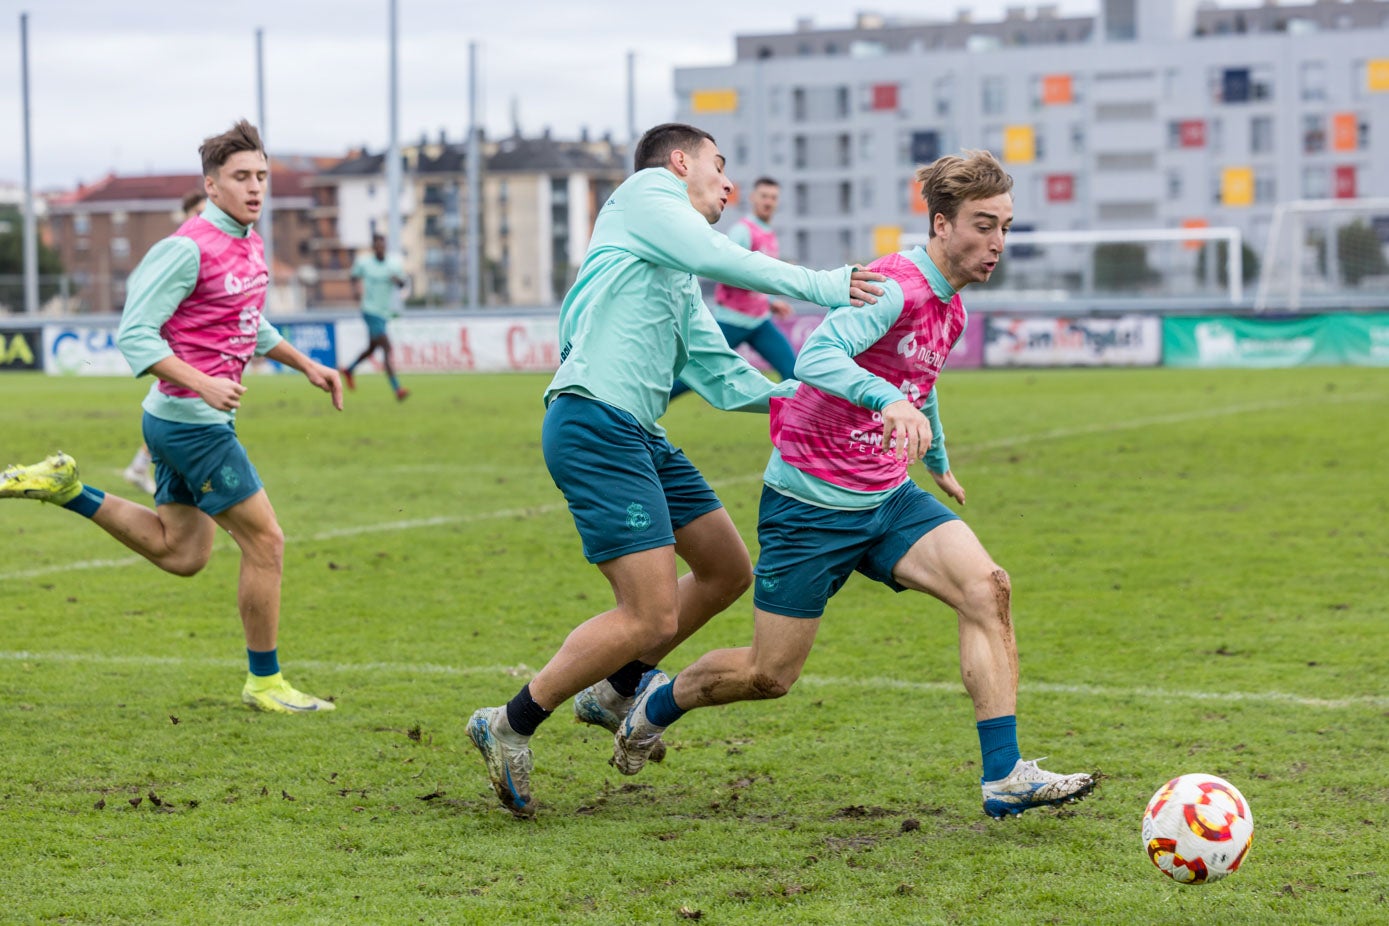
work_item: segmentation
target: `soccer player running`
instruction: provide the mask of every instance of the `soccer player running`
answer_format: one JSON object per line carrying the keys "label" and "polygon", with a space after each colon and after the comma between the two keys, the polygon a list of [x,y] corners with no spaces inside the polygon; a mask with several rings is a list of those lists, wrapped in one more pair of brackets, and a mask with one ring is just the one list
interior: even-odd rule
{"label": "soccer player running", "polygon": [[[747,342],[785,380],[792,378],[796,357],[794,349],[771,318],[789,318],[792,314],[790,303],[757,292],[720,283],[715,288],[713,313],[730,347],[735,349]],[[780,190],[777,180],[762,176],[755,181],[749,200],[753,213],[741,219],[728,233],[729,239],[741,247],[779,258],[779,242],[770,224],[778,206]],[[678,380],[671,391],[672,400],[690,390],[688,385]]]}
{"label": "soccer player running", "polygon": [[362,314],[368,330],[368,345],[352,363],[342,370],[342,377],[349,389],[355,389],[354,369],[379,349],[383,352],[383,364],[390,386],[398,401],[403,401],[410,395],[410,391],[401,387],[392,364],[391,353],[392,346],[388,333],[388,321],[398,314],[393,306],[393,289],[406,287],[408,280],[398,257],[385,255],[387,243],[384,235],[374,234],[372,240],[372,255],[358,255],[351,270],[355,299],[360,302]]}
{"label": "soccer player running", "polygon": [[[789,395],[795,384],[774,384],[729,348],[702,299],[696,275],[825,304],[872,302],[880,275],[860,270],[810,271],[740,248],[710,227],[721,215],[732,188],[723,172],[724,160],[710,134],[692,126],[666,123],[647,131],[635,148],[635,173],[616,189],[597,216],[590,247],[559,313],[560,367],[546,391],[542,446],[548,469],[567,502],[582,540],[584,556],[610,581],[616,605],[576,627],[551,659],[505,706],[479,709],[468,720],[468,733],[482,755],[500,802],[518,817],[533,817],[531,735],[570,696],[578,719],[616,730],[643,678],[675,646],[739,597],[752,580],[750,555],[720,501],[690,460],[667,440],[657,420],[665,412],[673,380],[679,374],[707,401],[720,409],[766,410],[771,395]],[[676,555],[689,565],[690,573],[677,578]]]}
{"label": "soccer player running", "polygon": [[827,602],[855,570],[899,592],[908,589],[928,593],[957,611],[962,678],[973,703],[983,762],[983,809],[993,818],[1081,798],[1095,786],[1089,774],[1054,774],[1020,758],[1015,717],[1018,670],[1007,573],[993,561],[969,527],[908,476],[908,465],[923,458],[939,488],[963,505],[965,492],[949,468],[933,385],[967,321],[959,291],[970,283],[987,281],[998,264],[1012,217],[1011,178],[987,151],[946,157],[916,171],[932,222],[927,246],[882,258],[869,266],[887,276],[884,296],[869,308],[833,310],[803,346],[795,371],[800,384],[792,399],[772,399],[772,443],[759,512],[760,558],[755,571],[755,624],[751,647],[710,651],[673,679],[653,675],[615,736],[613,764],[626,775],[639,772],[663,730],[692,708],[784,696],[802,672]]}
{"label": "soccer player running", "polygon": [[74,459],[60,452],[35,465],[9,467],[0,474],[0,497],[39,499],[81,514],[163,570],[179,576],[193,576],[209,562],[217,526],[227,530],[242,551],[237,597],[247,648],[249,672],[242,691],[243,702],[253,709],[283,713],[332,711],[334,704],[296,690],[281,676],[277,652],[284,537],[262,483],[235,433],[235,415],[246,387],[240,380],[252,355],[264,355],[301,372],[312,385],[330,394],[335,409],[343,408],[338,373],[313,361],[285,341],[262,314],[268,279],[262,241],[253,228],[267,193],[268,163],[256,128],[243,119],[223,134],[207,138],[199,148],[209,205],[149,251],[132,275],[116,342],[136,375],[152,374],[156,379],[143,403],[143,434],[154,458],[157,486],[153,510],[81,483]]}

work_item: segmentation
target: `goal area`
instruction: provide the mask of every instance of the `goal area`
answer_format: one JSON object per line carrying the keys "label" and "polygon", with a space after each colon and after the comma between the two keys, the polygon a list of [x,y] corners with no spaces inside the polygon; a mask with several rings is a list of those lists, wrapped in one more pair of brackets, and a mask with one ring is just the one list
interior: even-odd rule
{"label": "goal area", "polygon": [[1295,200],[1277,204],[1270,225],[1254,300],[1255,311],[1297,311],[1382,306],[1389,286],[1389,198]]}

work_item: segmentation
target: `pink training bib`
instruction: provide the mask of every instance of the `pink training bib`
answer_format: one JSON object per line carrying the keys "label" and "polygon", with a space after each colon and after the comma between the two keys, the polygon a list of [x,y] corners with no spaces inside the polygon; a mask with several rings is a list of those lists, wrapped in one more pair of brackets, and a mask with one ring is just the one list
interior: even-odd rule
{"label": "pink training bib", "polygon": [[[892,489],[907,478],[907,464],[882,448],[883,429],[881,415],[803,383],[792,397],[771,399],[771,438],[786,463],[835,485],[852,490],[871,492]],[[918,409],[923,405],[951,349],[965,328],[966,314],[958,293],[947,304],[936,296],[918,266],[904,255],[891,253],[868,266],[900,284],[904,294],[904,309],[897,320],[883,337],[853,359],[861,367],[897,387]]]}
{"label": "pink training bib", "polygon": [[[240,382],[245,367],[254,355],[268,281],[262,240],[253,229],[244,239],[229,235],[201,217],[190,218],[174,234],[192,239],[198,246],[201,258],[198,279],[193,292],[182,301],[160,332],[176,356],[208,375]],[[185,398],[197,396],[194,391],[162,381],[157,386],[164,395]]]}

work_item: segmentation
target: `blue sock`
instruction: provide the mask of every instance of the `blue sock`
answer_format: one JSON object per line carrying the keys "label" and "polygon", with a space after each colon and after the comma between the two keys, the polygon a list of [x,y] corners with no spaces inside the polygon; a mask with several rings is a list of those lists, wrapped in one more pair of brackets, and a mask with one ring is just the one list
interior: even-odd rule
{"label": "blue sock", "polygon": [[277,655],[277,649],[272,649],[268,651],[255,651],[248,648],[247,650],[249,665],[249,670],[252,675],[260,677],[272,676],[280,672]]}
{"label": "blue sock", "polygon": [[654,691],[646,704],[646,714],[649,721],[657,726],[666,727],[673,723],[687,712],[677,705],[674,698],[674,677],[670,682]]}
{"label": "blue sock", "polygon": [[1007,776],[1020,758],[1020,751],[1017,743],[1016,720],[1015,714],[977,722],[976,726],[980,742],[983,764],[983,782],[997,781]]}
{"label": "blue sock", "polygon": [[398,392],[400,388],[398,379],[393,373],[388,377],[392,391]]}
{"label": "blue sock", "polygon": [[106,494],[99,489],[84,485],[81,493],[66,503],[62,507],[80,514],[89,519],[93,517],[101,506]]}

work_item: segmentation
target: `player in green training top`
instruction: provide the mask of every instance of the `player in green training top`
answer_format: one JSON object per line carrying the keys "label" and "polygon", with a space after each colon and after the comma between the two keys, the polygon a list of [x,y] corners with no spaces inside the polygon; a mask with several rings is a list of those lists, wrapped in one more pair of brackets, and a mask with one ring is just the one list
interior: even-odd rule
{"label": "player in green training top", "polygon": [[398,257],[386,255],[386,237],[378,233],[373,235],[371,255],[358,255],[351,270],[355,298],[359,301],[368,332],[368,344],[364,351],[348,366],[342,370],[342,377],[349,389],[355,389],[354,369],[380,348],[382,352],[383,364],[390,385],[398,400],[402,401],[410,395],[409,390],[401,387],[392,365],[391,352],[392,347],[388,332],[388,321],[398,315],[393,302],[395,289],[404,287],[409,283]]}
{"label": "player in green training top", "polygon": [[[560,366],[547,390],[542,445],[548,469],[569,504],[588,560],[597,565],[612,586],[616,606],[577,626],[554,656],[506,706],[477,710],[467,725],[501,803],[519,817],[532,817],[530,737],[545,717],[572,696],[577,719],[616,730],[646,674],[668,652],[746,591],[752,576],[749,553],[722,504],[693,464],[665,438],[660,419],[677,375],[716,408],[766,412],[771,396],[792,394],[796,382],[772,383],[729,347],[702,298],[697,276],[831,306],[874,301],[882,275],[848,268],[812,272],[739,247],[710,227],[721,216],[733,187],[723,174],[724,160],[710,134],[687,124],[665,124],[647,131],[635,149],[635,173],[614,192],[599,213],[587,255],[559,313]],[[691,569],[677,578],[676,555]]]}

